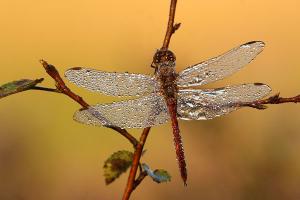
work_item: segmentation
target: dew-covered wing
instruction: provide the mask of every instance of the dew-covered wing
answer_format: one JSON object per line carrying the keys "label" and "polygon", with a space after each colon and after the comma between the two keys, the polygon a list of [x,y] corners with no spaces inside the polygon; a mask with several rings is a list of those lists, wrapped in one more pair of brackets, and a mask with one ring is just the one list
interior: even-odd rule
{"label": "dew-covered wing", "polygon": [[263,49],[265,45],[262,41],[256,41],[255,42],[251,42],[244,44],[229,51],[219,56],[198,64],[191,66],[180,72],[177,81],[177,85],[181,87],[197,86],[202,85],[219,80],[231,75],[239,70],[244,66],[252,61]]}
{"label": "dew-covered wing", "polygon": [[74,120],[85,124],[101,126],[117,126],[123,128],[141,128],[150,127],[156,125],[162,124],[168,121],[169,117],[165,101],[161,96],[155,94],[151,94],[151,95],[132,100],[116,102],[109,104],[98,104],[90,107],[89,109],[77,111],[74,115]]}
{"label": "dew-covered wing", "polygon": [[65,76],[69,79],[68,80],[80,87],[82,87],[95,92],[99,92],[107,95],[118,96],[138,96],[152,93],[155,88],[155,80],[151,77],[146,75],[138,74],[127,73],[107,72],[97,70],[93,69],[83,68],[71,68],[65,72]]}
{"label": "dew-covered wing", "polygon": [[246,102],[250,102],[261,99],[266,96],[271,92],[271,88],[266,85],[258,83],[253,84],[246,84],[233,86],[229,86],[224,88],[213,89],[197,90],[179,90],[178,97],[178,107],[177,109],[178,117],[185,120],[205,120],[214,118],[223,115],[227,114],[239,108],[237,105],[239,103]]}

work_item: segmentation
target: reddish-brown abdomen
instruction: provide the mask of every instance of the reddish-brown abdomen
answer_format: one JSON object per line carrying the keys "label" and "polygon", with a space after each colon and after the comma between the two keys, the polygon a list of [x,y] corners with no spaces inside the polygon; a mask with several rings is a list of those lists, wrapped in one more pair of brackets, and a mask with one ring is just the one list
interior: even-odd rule
{"label": "reddish-brown abdomen", "polygon": [[185,185],[186,185],[187,177],[187,172],[185,158],[182,140],[181,137],[178,123],[177,116],[177,104],[175,100],[176,99],[168,99],[167,102],[169,112],[171,119],[173,132],[173,136],[176,154],[182,179],[183,179]]}

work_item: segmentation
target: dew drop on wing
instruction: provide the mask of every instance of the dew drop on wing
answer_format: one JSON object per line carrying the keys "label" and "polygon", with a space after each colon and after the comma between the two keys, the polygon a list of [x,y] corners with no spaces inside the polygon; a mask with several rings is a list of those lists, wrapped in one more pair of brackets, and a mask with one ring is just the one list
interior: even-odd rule
{"label": "dew drop on wing", "polygon": [[[181,87],[196,86],[202,85],[222,79],[238,71],[244,66],[250,62],[263,50],[264,44],[263,42],[256,41],[254,42],[245,44],[235,48],[219,56],[197,64],[189,67],[182,71],[179,75],[178,81],[177,85]],[[194,78],[195,76],[202,77],[201,82],[196,82]],[[207,71],[212,72],[207,77]]]}
{"label": "dew drop on wing", "polygon": [[152,93],[154,90],[155,83],[153,77],[145,75],[124,73],[108,72],[92,69],[85,68],[81,68],[77,70],[71,69],[67,70],[65,74],[68,79],[72,82],[76,84],[77,86],[85,88],[89,90],[102,93],[107,95],[118,96],[133,96],[146,95]]}
{"label": "dew drop on wing", "polygon": [[179,118],[184,119],[192,119],[199,120],[204,119],[209,119],[229,113],[239,108],[239,107],[233,105],[239,103],[252,101],[260,99],[266,96],[272,90],[266,85],[244,84],[243,85],[239,85],[216,89],[194,90],[179,90],[178,109],[178,114]]}
{"label": "dew drop on wing", "polygon": [[[117,126],[123,128],[143,128],[152,126],[162,124],[169,120],[169,117],[166,105],[163,97],[153,94],[151,95],[147,96],[136,99],[116,102],[109,104],[98,104],[90,107],[99,113],[100,117],[90,112],[84,111],[80,111],[75,113],[75,120],[86,124],[97,125],[97,126],[110,125]],[[93,122],[86,120],[87,118],[91,118]]]}

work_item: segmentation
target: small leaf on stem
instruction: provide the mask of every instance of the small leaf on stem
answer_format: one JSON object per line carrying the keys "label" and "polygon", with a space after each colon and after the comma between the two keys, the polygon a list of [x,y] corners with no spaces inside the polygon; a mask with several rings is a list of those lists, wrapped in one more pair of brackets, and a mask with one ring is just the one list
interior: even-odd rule
{"label": "small leaf on stem", "polygon": [[111,183],[123,173],[131,166],[133,159],[133,153],[129,151],[124,150],[113,153],[105,162],[104,165],[104,171],[105,181],[107,185]]}
{"label": "small leaf on stem", "polygon": [[143,171],[144,169],[147,173],[153,180],[154,181],[158,183],[168,182],[171,181],[171,176],[166,170],[162,169],[157,169],[153,171],[150,168],[147,164],[143,163],[142,165]]}
{"label": "small leaf on stem", "polygon": [[5,84],[0,87],[0,98],[2,98],[16,93],[21,92],[34,88],[37,84],[42,82],[43,80],[43,78],[39,79],[33,80],[26,79],[23,79],[15,81],[10,82]]}

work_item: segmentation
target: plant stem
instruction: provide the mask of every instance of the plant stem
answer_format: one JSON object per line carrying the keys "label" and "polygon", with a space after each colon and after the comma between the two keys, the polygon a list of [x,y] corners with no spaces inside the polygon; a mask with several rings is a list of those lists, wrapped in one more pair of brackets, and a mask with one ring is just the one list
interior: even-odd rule
{"label": "plant stem", "polygon": [[133,190],[135,190],[136,187],[143,181],[146,176],[147,178],[147,174],[148,175],[146,171],[142,171],[139,175],[137,179],[135,181],[133,186]]}
{"label": "plant stem", "polygon": [[278,94],[277,94],[266,99],[259,100],[251,102],[241,103],[236,106],[243,107],[249,107],[258,109],[263,110],[261,109],[265,109],[268,107],[265,105],[270,104],[275,104],[292,103],[300,103],[300,95],[298,95],[294,97],[290,97],[284,98],[286,97],[280,97],[278,92]]}
{"label": "plant stem", "polygon": [[50,92],[61,93],[60,91],[55,88],[48,88],[37,86],[35,86],[30,89],[32,90],[38,90]]}
{"label": "plant stem", "polygon": [[168,23],[167,28],[166,34],[164,39],[163,44],[161,49],[167,50],[169,46],[170,41],[172,36],[175,32],[180,26],[180,23],[174,25],[174,21],[175,17],[176,9],[177,0],[171,0],[169,15]]}
{"label": "plant stem", "polygon": [[139,183],[137,184],[135,184],[135,179],[137,171],[139,166],[140,160],[143,150],[144,145],[146,141],[148,135],[150,131],[150,127],[144,129],[140,138],[140,140],[137,146],[136,147],[133,157],[132,167],[131,167],[127,183],[123,196],[122,200],[127,200],[129,199],[131,194],[138,184],[144,179],[139,180]]}

